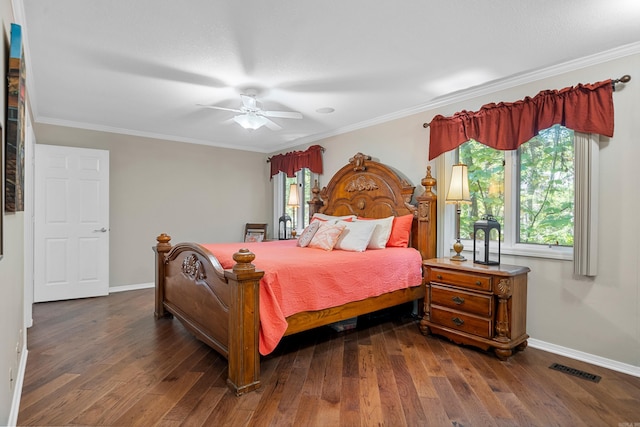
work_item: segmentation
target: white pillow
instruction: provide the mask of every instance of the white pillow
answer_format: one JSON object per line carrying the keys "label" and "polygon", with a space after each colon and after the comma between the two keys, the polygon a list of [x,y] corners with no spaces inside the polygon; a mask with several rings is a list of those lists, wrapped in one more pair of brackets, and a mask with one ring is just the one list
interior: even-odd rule
{"label": "white pillow", "polygon": [[394,216],[391,216],[386,218],[380,219],[358,219],[357,222],[367,222],[376,224],[373,234],[369,243],[366,249],[383,249],[385,248],[391,234],[393,223]]}
{"label": "white pillow", "polygon": [[344,224],[346,229],[341,233],[334,248],[349,251],[364,252],[367,247],[375,229],[376,225],[370,221],[358,221],[354,222],[338,221],[336,225]]}
{"label": "white pillow", "polygon": [[354,220],[358,217],[355,215],[335,216],[323,214],[321,213],[316,213],[312,215],[312,220],[315,218],[325,221],[330,221],[331,223],[335,223],[338,221],[343,220],[347,220],[349,219]]}

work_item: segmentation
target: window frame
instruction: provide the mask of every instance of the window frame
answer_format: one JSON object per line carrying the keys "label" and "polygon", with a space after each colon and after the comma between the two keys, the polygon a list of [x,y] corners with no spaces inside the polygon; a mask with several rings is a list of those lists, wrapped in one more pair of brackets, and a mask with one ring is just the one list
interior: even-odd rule
{"label": "window frame", "polygon": [[[273,184],[274,197],[273,212],[274,236],[277,240],[277,233],[279,229],[279,218],[286,212],[291,214],[287,208],[286,204],[288,187],[288,178],[285,173],[281,171],[272,178]],[[295,181],[299,185],[300,206],[296,211],[296,215],[295,222],[298,233],[302,231],[308,223],[308,214],[309,206],[307,202],[310,200],[306,196],[304,176],[307,170],[310,175],[310,184],[319,176],[308,169],[304,168],[296,172]]]}
{"label": "window frame", "polygon": [[[573,247],[549,245],[530,244],[517,242],[518,191],[517,193],[519,175],[518,166],[518,151],[514,150],[504,151],[504,204],[504,225],[502,229],[503,240],[500,246],[501,255],[507,255],[533,257],[573,261]],[[440,206],[445,205],[443,214],[445,226],[443,232],[446,242],[444,246],[445,251],[451,253],[455,237],[455,205],[445,204],[446,192],[450,183],[450,172],[454,164],[458,163],[459,153],[459,147],[443,155],[438,165],[447,171],[444,178],[439,178],[440,182],[445,182],[445,186],[439,185],[446,190],[440,192],[439,198]],[[464,251],[473,252],[473,239],[460,239],[464,247]]]}

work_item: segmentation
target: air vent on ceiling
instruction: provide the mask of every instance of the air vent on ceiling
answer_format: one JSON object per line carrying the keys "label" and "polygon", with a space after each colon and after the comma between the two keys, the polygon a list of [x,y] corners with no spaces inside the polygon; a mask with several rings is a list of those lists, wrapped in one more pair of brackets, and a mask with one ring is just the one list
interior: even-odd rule
{"label": "air vent on ceiling", "polygon": [[554,363],[548,368],[555,370],[574,376],[594,382],[598,383],[602,377],[584,371],[562,365],[563,364]]}

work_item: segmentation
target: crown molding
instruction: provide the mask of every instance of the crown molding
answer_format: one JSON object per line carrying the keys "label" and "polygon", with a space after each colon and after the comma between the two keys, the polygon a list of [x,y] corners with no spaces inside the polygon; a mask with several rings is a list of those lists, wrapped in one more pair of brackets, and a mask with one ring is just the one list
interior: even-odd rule
{"label": "crown molding", "polygon": [[344,127],[328,132],[298,139],[282,147],[283,149],[305,144],[387,122],[459,102],[545,79],[628,56],[640,53],[640,42],[635,42],[602,52],[551,66],[497,80],[439,97],[420,105]]}
{"label": "crown molding", "polygon": [[105,126],[81,122],[63,120],[47,117],[40,116],[33,121],[38,124],[44,124],[85,130],[119,134],[145,138],[155,139],[193,144],[244,151],[263,153],[267,154],[271,150],[258,149],[251,147],[240,147],[236,145],[214,141],[203,140],[191,138],[178,137],[174,135],[161,134],[134,130],[130,129]]}

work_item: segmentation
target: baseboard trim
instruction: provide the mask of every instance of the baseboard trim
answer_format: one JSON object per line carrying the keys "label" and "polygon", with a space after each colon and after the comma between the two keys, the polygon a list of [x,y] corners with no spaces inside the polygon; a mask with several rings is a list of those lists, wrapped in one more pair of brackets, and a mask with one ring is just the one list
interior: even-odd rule
{"label": "baseboard trim", "polygon": [[580,351],[568,348],[542,341],[530,338],[527,344],[531,347],[546,351],[573,359],[578,360],[609,369],[637,377],[640,377],[640,367],[635,366],[616,361]]}
{"label": "baseboard trim", "polygon": [[21,395],[24,382],[24,377],[26,372],[27,356],[28,351],[26,345],[26,339],[25,341],[21,355],[21,356],[15,383],[13,391],[13,396],[11,408],[9,415],[8,422],[8,426],[16,426],[19,412]]}
{"label": "baseboard trim", "polygon": [[144,289],[152,288],[156,285],[152,282],[148,283],[136,284],[131,285],[127,285],[111,287],[109,289],[109,294],[114,293],[128,291]]}

